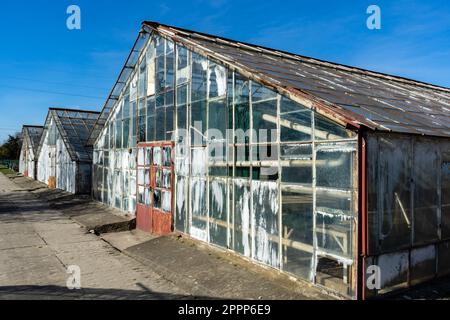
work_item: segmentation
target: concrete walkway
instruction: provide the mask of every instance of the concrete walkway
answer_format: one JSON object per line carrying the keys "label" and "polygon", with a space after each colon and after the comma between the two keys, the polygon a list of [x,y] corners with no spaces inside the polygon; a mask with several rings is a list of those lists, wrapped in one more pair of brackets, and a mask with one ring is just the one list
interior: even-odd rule
{"label": "concrete walkway", "polygon": [[[254,264],[225,251],[212,248],[199,242],[173,235],[158,238],[135,230],[103,234],[99,237],[89,232],[94,224],[129,221],[128,218],[114,216],[114,209],[108,208],[85,197],[75,196],[56,190],[50,190],[38,182],[22,177],[6,177],[0,173],[0,299],[18,298],[59,299],[182,299],[203,298],[210,299],[221,298],[244,299],[330,299],[331,297],[303,282],[294,281],[286,276]],[[65,272],[70,264],[81,268],[81,290],[68,290],[65,285],[69,275]]]}

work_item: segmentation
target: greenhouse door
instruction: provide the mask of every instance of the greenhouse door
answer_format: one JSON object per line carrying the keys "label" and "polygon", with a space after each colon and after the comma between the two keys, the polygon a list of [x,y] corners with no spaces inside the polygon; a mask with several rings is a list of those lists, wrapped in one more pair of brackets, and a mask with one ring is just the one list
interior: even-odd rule
{"label": "greenhouse door", "polygon": [[138,145],[137,160],[137,189],[138,193],[137,212],[137,228],[144,231],[162,235],[172,232],[173,220],[173,175],[174,171],[172,158],[173,142],[162,142],[160,143],[143,143]]}

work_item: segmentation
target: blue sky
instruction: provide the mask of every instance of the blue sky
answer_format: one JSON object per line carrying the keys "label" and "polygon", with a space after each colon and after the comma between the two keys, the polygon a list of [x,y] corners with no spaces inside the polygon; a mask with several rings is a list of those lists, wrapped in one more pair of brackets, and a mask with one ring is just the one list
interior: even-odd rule
{"label": "blue sky", "polygon": [[[49,107],[67,107],[100,110],[127,56],[143,20],[151,20],[258,44],[318,58],[411,78],[444,86],[450,87],[450,3],[446,1],[367,1],[363,0],[345,1],[251,1],[201,0],[185,1],[131,0],[123,1],[89,0],[37,0],[33,1],[5,1],[0,11],[0,31],[2,44],[0,50],[0,141],[16,131],[20,131],[22,124],[43,124]],[[66,27],[66,9],[71,3],[81,7],[82,30],[69,31]],[[374,3],[381,8],[382,30],[369,30],[366,26],[366,8]]]}

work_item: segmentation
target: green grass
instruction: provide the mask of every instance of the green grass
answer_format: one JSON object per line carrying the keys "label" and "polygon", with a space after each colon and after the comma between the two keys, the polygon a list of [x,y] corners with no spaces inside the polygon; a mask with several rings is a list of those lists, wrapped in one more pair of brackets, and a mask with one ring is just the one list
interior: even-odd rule
{"label": "green grass", "polygon": [[5,166],[0,165],[0,173],[7,174],[14,174],[16,173],[12,170],[11,170]]}

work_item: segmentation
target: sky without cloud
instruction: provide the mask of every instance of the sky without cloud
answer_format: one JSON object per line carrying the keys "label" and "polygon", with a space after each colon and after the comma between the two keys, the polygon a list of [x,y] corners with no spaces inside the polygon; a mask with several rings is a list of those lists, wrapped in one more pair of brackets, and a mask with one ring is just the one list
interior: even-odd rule
{"label": "sky without cloud", "polygon": [[[151,20],[266,46],[326,60],[420,80],[450,88],[450,1],[366,1],[362,0],[354,1],[249,1],[203,0],[185,1],[131,0],[125,1],[95,0],[47,0],[31,1],[5,1],[0,12],[0,29],[2,43],[0,53],[0,142],[8,135],[20,130],[23,124],[43,125],[49,107],[62,107],[100,110],[104,103],[132,46],[143,20]],[[382,30],[369,30],[366,26],[366,8],[372,4],[376,4],[381,8]],[[81,8],[81,30],[69,31],[66,26],[66,8],[74,3]]]}

